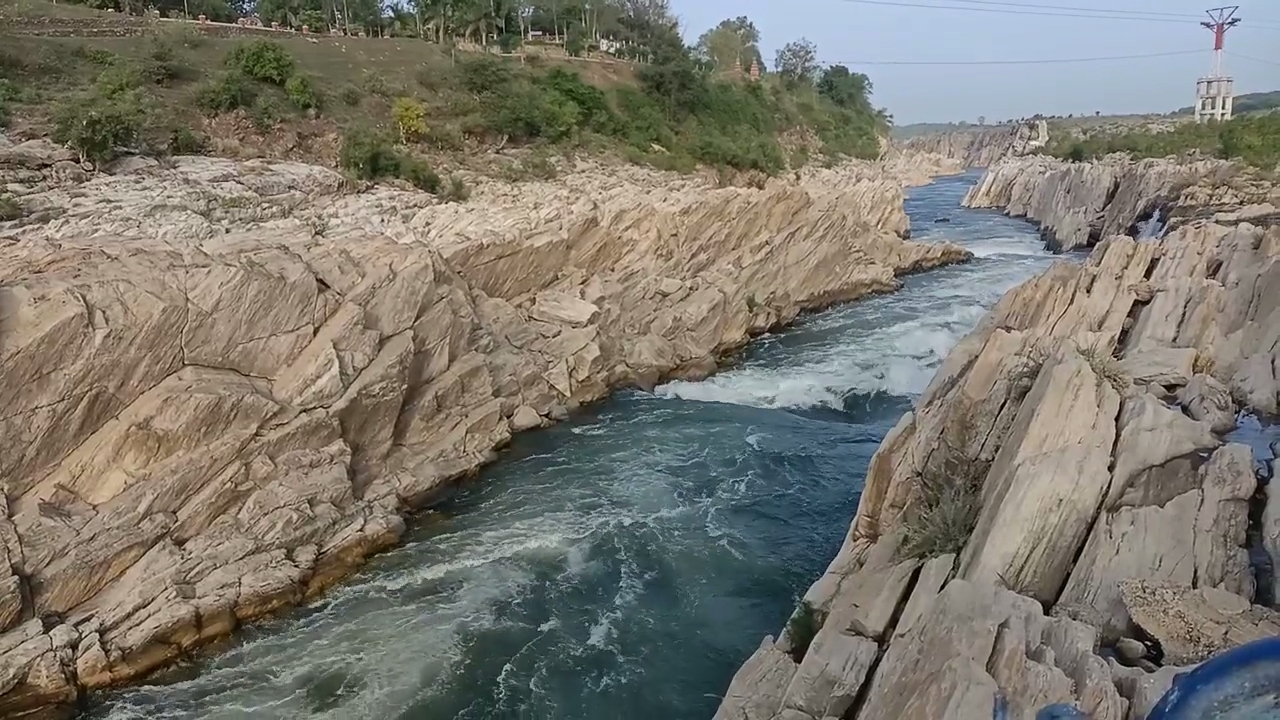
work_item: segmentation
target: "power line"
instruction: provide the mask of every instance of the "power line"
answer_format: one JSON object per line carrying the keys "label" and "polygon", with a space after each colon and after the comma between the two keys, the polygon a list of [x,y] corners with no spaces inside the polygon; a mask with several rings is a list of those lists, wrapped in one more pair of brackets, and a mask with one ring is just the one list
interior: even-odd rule
{"label": "power line", "polygon": [[[994,7],[974,7],[968,6],[931,4],[898,0],[843,0],[844,2],[867,5],[990,13],[1012,15],[1076,18],[1096,19],[1113,21],[1120,20],[1173,23],[1187,26],[1200,23],[1193,16],[1168,13],[1093,9],[1062,6],[1032,5],[992,0],[958,0],[975,5],[990,5]],[[1280,29],[1280,25],[1274,28],[1252,22],[1253,26],[1269,29]],[[1133,13],[1129,14],[1102,14],[1098,13]],[[1265,19],[1263,23],[1274,22]]]}
{"label": "power line", "polygon": [[842,64],[848,66],[883,66],[887,65],[898,66],[912,65],[931,66],[1007,65],[1032,65],[1077,63],[1154,58],[1203,54],[1200,50],[1118,56],[1057,59],[969,61],[837,61],[833,64]]}
{"label": "power line", "polygon": [[1280,67],[1280,62],[1271,61],[1239,54],[1232,52],[1228,52],[1227,55],[1231,57],[1243,59],[1264,64]]}
{"label": "power line", "polygon": [[1170,13],[1155,11],[1116,10],[1110,9],[1022,3],[992,0],[954,0],[962,3],[976,5],[985,5],[1037,10],[1047,10],[1128,15],[1137,15],[1176,18],[1187,20],[1199,20],[1201,15],[1182,13]]}
{"label": "power line", "polygon": [[1134,20],[1138,21],[1175,23],[1187,26],[1198,23],[1188,19],[1178,19],[1166,17],[1105,15],[1079,13],[1045,12],[1030,10],[1015,10],[1011,8],[979,7],[968,7],[952,5],[942,5],[884,0],[842,0],[845,2],[868,5],[976,12],[1015,15],[1056,17],[1071,17],[1112,20]]}

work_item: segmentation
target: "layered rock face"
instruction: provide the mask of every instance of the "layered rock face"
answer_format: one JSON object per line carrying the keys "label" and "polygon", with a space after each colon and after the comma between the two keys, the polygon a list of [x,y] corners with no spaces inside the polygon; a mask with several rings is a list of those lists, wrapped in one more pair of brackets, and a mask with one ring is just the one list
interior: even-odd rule
{"label": "layered rock face", "polygon": [[179,158],[165,164],[134,160],[120,173],[79,182],[70,159],[38,144],[10,148],[0,164],[28,216],[0,227],[0,425],[8,441],[0,451],[5,487],[0,506],[0,717],[34,717],[79,693],[141,675],[255,617],[314,595],[400,536],[406,511],[432,501],[449,482],[483,464],[517,431],[545,424],[621,383],[649,385],[665,375],[705,375],[724,352],[810,308],[896,288],[896,275],[969,258],[955,245],[905,243],[901,185],[881,166],[853,165],[753,191],[639,170],[583,167],[556,184],[482,185],[466,205],[442,205],[426,194],[379,187],[356,192],[336,173],[302,164]]}
{"label": "layered rock face", "polygon": [[1025,218],[1039,223],[1047,248],[1056,252],[1064,252],[1092,246],[1103,238],[1118,234],[1134,234],[1134,224],[1162,210],[1167,212],[1185,189],[1207,179],[1210,187],[1228,187],[1226,183],[1235,168],[1230,163],[1215,160],[1187,163],[1164,159],[1152,159],[1133,162],[1121,155],[1109,156],[1097,162],[1073,163],[1041,155],[1007,158],[991,167],[965,197],[963,206],[973,208],[1000,208],[1011,216]]}
{"label": "layered rock face", "polygon": [[[1275,417],[1280,408],[1280,223],[1267,203],[1199,213],[1188,206],[1211,196],[1233,203],[1242,197],[1205,184],[1186,190],[1175,204],[1173,232],[1156,241],[1114,236],[1099,244],[1084,264],[1062,262],[1009,293],[949,355],[915,408],[888,434],[870,464],[856,517],[843,547],[778,639],[768,638],[735,676],[716,718],[930,720],[990,719],[999,703],[1014,718],[1030,718],[1047,703],[1072,702],[1096,720],[1140,720],[1179,670],[1231,646],[1280,632],[1280,613],[1253,600],[1275,597],[1271,575],[1250,565],[1250,549],[1280,560],[1280,493],[1259,484],[1251,447],[1227,440],[1241,410]],[[1250,522],[1250,505],[1264,520]]]}
{"label": "layered rock face", "polygon": [[1047,124],[1042,120],[1032,123],[1001,126],[919,136],[909,139],[902,144],[903,148],[910,152],[933,154],[957,161],[967,168],[987,168],[1007,158],[1023,155],[1045,146],[1048,140]]}

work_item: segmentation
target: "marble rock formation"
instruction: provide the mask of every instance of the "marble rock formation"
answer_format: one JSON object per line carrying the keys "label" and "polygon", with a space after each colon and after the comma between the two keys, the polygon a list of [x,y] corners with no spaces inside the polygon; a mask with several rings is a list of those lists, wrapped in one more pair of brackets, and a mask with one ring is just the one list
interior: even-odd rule
{"label": "marble rock formation", "polygon": [[897,288],[899,275],[968,259],[955,245],[907,243],[901,181],[915,168],[855,164],[770,182],[764,189],[722,188],[702,179],[584,164],[555,183],[481,184],[467,204],[442,204],[430,195],[385,186],[356,187],[332,171],[297,163],[178,158],[162,163],[135,158],[89,180],[66,154],[38,142],[0,148],[0,172],[25,213],[0,229],[0,468],[0,717],[35,717],[90,690],[141,676],[247,621],[311,597],[399,538],[405,512],[433,501],[447,484],[481,466],[517,431],[544,425],[621,384],[651,385],[663,376],[704,376],[725,352],[808,309]]}

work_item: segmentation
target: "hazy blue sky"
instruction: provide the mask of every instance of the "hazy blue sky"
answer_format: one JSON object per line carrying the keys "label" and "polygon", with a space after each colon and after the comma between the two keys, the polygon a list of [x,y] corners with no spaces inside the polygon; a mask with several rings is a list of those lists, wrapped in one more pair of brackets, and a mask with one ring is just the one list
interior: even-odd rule
{"label": "hazy blue sky", "polygon": [[[1187,23],[1062,17],[869,5],[839,0],[671,0],[686,36],[692,40],[727,16],[747,15],[762,33],[762,53],[771,65],[778,47],[803,35],[816,44],[823,63],[843,63],[872,77],[876,104],[888,108],[898,124],[927,121],[972,120],[984,115],[989,121],[1035,114],[1161,112],[1192,104],[1195,78],[1210,72],[1213,34],[1189,19]],[[1227,33],[1226,68],[1235,77],[1237,93],[1280,89],[1280,0],[1238,0],[1244,22]],[[1012,0],[1005,1],[1027,6],[1040,5],[1198,15],[1217,3],[1195,0]],[[1050,59],[1146,54],[1198,50],[1185,56],[1050,65],[976,66],[859,66],[858,61],[971,61]],[[906,3],[976,7],[1017,11],[1013,8],[967,4],[959,0],[899,0]],[[1230,56],[1234,52],[1276,64],[1266,64]],[[1249,19],[1264,21],[1270,27],[1250,26]]]}

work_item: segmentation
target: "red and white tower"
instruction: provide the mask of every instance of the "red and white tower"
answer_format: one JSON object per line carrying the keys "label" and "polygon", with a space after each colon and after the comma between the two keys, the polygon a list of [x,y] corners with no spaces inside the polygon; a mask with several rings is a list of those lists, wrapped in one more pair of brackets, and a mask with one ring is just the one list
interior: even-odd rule
{"label": "red and white tower", "polygon": [[1235,16],[1239,6],[1228,6],[1206,10],[1211,21],[1203,21],[1200,25],[1214,32],[1214,51],[1212,75],[1198,79],[1195,109],[1196,122],[1210,120],[1224,121],[1231,119],[1233,102],[1233,78],[1223,74],[1223,54],[1226,31],[1240,23],[1241,19]]}

